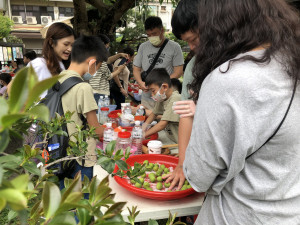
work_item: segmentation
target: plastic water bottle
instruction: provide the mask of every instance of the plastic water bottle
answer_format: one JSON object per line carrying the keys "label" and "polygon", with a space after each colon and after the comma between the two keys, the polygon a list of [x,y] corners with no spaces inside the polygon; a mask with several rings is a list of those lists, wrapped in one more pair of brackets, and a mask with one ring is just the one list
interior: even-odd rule
{"label": "plastic water bottle", "polygon": [[103,149],[105,152],[106,147],[110,142],[111,141],[113,140],[114,135],[114,131],[112,127],[112,123],[106,123],[106,127],[103,134]]}
{"label": "plastic water bottle", "polygon": [[143,106],[139,106],[141,107],[138,109],[137,108],[136,115],[137,116],[144,116],[145,114],[145,110]]}
{"label": "plastic water bottle", "polygon": [[131,107],[130,108],[130,103],[126,104],[126,106],[124,108],[124,112],[125,116],[126,114],[130,114],[131,116],[132,112]]}
{"label": "plastic water bottle", "polygon": [[103,96],[100,96],[99,100],[98,101],[98,120],[100,123],[101,117],[100,119],[101,113],[101,108],[104,107],[104,101]]}
{"label": "plastic water bottle", "polygon": [[104,107],[108,107],[110,104],[110,98],[106,95],[105,94],[104,103]]}
{"label": "plastic water bottle", "polygon": [[132,146],[133,154],[136,155],[142,154],[142,148],[143,134],[142,127],[140,125],[140,121],[135,121],[135,125],[132,131]]}

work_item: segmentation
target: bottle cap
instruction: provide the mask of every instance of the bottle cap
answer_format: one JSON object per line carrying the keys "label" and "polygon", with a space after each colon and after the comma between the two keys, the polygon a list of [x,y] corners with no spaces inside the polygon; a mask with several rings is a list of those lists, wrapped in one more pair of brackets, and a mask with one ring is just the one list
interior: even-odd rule
{"label": "bottle cap", "polygon": [[140,109],[144,109],[144,106],[140,106]]}
{"label": "bottle cap", "polygon": [[140,125],[140,121],[138,120],[136,120],[135,123],[136,126],[139,126]]}
{"label": "bottle cap", "polygon": [[112,127],[112,123],[108,122],[107,124],[106,122],[106,127],[112,128],[110,127]]}
{"label": "bottle cap", "polygon": [[115,119],[119,117],[118,114],[111,113],[107,115],[109,116],[107,117]]}
{"label": "bottle cap", "polygon": [[130,138],[131,137],[131,133],[126,131],[125,132],[121,131],[123,132],[119,132],[118,135],[119,138]]}
{"label": "bottle cap", "polygon": [[99,97],[102,99],[105,97],[101,96]]}
{"label": "bottle cap", "polygon": [[109,111],[109,108],[107,107],[101,107],[101,111]]}

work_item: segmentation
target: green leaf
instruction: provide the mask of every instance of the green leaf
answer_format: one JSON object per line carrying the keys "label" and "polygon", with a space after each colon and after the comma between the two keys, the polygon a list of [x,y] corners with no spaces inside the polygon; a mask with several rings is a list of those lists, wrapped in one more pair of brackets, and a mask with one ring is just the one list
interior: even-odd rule
{"label": "green leaf", "polygon": [[80,222],[80,225],[88,225],[92,218],[91,214],[90,216],[89,210],[88,210],[85,208],[77,208],[77,216]]}
{"label": "green leaf", "polygon": [[42,194],[42,198],[44,211],[45,217],[48,219],[55,214],[56,211],[59,207],[61,200],[61,194],[59,188],[54,184],[49,182],[45,182],[44,189]]}
{"label": "green leaf", "polygon": [[4,98],[0,97],[0,107],[1,105],[0,110],[0,132],[2,129],[2,117],[8,113],[8,106],[7,102]]}
{"label": "green leaf", "polygon": [[8,188],[0,191],[0,196],[6,200],[10,205],[13,210],[18,211],[23,209],[27,207],[27,200],[23,193],[20,191],[12,188]]}
{"label": "green leaf", "polygon": [[2,184],[3,174],[4,173],[3,168],[1,165],[0,163],[0,188]]}
{"label": "green leaf", "polygon": [[50,223],[47,224],[49,225],[76,225],[76,222],[74,217],[74,213],[70,212],[66,212],[62,214],[60,214],[58,215],[53,218]]}
{"label": "green leaf", "polygon": [[4,198],[0,197],[0,212],[3,210],[6,205],[6,200]]}
{"label": "green leaf", "polygon": [[103,186],[99,185],[96,191],[95,196],[95,202],[100,201],[104,199],[109,195],[112,190],[111,188],[107,186]]}
{"label": "green leaf", "polygon": [[123,170],[127,170],[128,168],[128,167],[127,163],[122,160],[117,160],[116,163],[118,165],[119,169]]}
{"label": "green leaf", "polygon": [[72,192],[81,192],[81,186],[82,188],[81,181],[81,173],[79,170],[79,172],[75,177],[71,184],[64,193],[62,197],[62,202],[64,202]]}
{"label": "green leaf", "polygon": [[13,211],[14,210],[10,210],[7,216],[7,219],[10,221],[15,218],[16,218],[17,214],[18,216],[17,212]]}
{"label": "green leaf", "polygon": [[19,120],[25,117],[27,115],[23,114],[9,114],[11,115],[6,115],[2,117],[2,122],[3,128],[8,128],[10,127]]}
{"label": "green leaf", "polygon": [[158,222],[154,220],[151,219],[148,221],[148,225],[158,225]]}
{"label": "green leaf", "polygon": [[106,147],[105,151],[108,156],[111,157],[115,149],[116,141],[115,140],[110,142],[109,142],[107,146]]}
{"label": "green leaf", "polygon": [[36,175],[41,176],[41,172],[37,167],[36,163],[29,161],[27,162],[23,165],[23,168],[30,173]]}
{"label": "green leaf", "polygon": [[28,186],[29,179],[29,175],[27,174],[23,174],[15,178],[11,181],[11,183],[13,186],[15,188],[21,191],[23,191],[27,190]]}
{"label": "green leaf", "polygon": [[1,132],[0,133],[0,153],[4,151],[7,147],[9,143],[10,138],[9,137],[9,131],[10,130],[6,129]]}
{"label": "green leaf", "polygon": [[45,122],[49,122],[49,110],[47,106],[40,104],[41,105],[37,105],[31,108],[28,112],[28,114],[33,116],[40,120],[44,121]]}
{"label": "green leaf", "polygon": [[110,174],[114,171],[115,165],[115,161],[112,159],[110,159],[100,164],[100,166]]}
{"label": "green leaf", "polygon": [[34,102],[38,100],[39,96],[45,91],[51,88],[58,80],[61,76],[53,76],[53,77],[46,79],[35,84],[35,86],[31,89],[29,93],[27,102],[26,103],[26,109],[28,109]]}
{"label": "green leaf", "polygon": [[27,67],[22,69],[16,74],[14,79],[12,83],[10,96],[9,103],[9,109],[11,113],[17,113],[24,109],[23,107],[25,103],[29,93],[29,81],[28,72],[29,68]]}
{"label": "green leaf", "polygon": [[123,208],[126,204],[128,202],[118,202],[116,203],[109,208],[105,213],[105,215],[109,214],[113,213],[111,214],[116,214],[120,213]]}

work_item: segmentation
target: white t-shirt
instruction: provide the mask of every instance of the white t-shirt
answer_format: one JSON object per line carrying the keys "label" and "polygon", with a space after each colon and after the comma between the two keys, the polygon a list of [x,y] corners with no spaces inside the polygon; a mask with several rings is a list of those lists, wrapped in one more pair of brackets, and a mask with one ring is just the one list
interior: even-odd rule
{"label": "white t-shirt", "polygon": [[[41,81],[48,78],[51,78],[52,76],[48,68],[47,67],[46,61],[44,58],[38,57],[40,58],[37,58],[28,63],[27,67],[32,66],[37,75],[39,81]],[[64,64],[61,61],[59,62],[61,70],[65,70]],[[46,90],[40,97],[42,98],[46,96],[47,92]]]}

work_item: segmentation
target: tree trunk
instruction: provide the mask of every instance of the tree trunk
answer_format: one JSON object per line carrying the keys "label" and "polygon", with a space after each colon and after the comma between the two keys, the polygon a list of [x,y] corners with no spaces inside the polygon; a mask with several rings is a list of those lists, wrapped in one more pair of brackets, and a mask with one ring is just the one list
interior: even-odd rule
{"label": "tree trunk", "polygon": [[76,35],[78,36],[81,34],[89,35],[91,34],[90,27],[88,19],[85,0],[73,0],[74,10],[74,22],[73,27]]}

